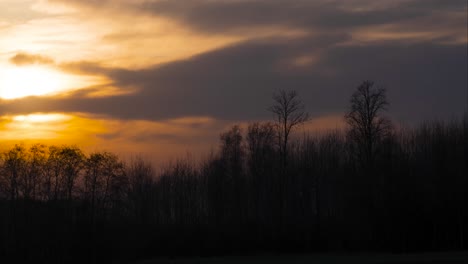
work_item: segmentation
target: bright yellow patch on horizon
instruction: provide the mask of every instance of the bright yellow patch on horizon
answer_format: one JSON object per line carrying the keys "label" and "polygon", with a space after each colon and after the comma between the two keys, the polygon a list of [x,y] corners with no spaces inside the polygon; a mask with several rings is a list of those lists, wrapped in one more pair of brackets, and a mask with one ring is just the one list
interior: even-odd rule
{"label": "bright yellow patch on horizon", "polygon": [[15,142],[19,140],[22,142],[37,141],[45,142],[50,141],[55,144],[62,143],[84,144],[92,143],[93,139],[97,134],[106,132],[106,129],[99,120],[95,120],[82,116],[74,114],[54,113],[35,113],[23,115],[11,115],[0,117],[0,138],[4,141],[10,141]]}
{"label": "bright yellow patch on horizon", "polygon": [[67,120],[71,119],[71,116],[63,114],[57,114],[53,113],[55,114],[38,114],[20,115],[14,116],[12,119],[13,121],[31,123],[39,123],[54,122]]}
{"label": "bright yellow patch on horizon", "polygon": [[47,67],[34,65],[18,67],[14,66],[0,67],[0,99],[16,99],[24,97],[33,96],[53,95],[72,90],[92,84],[93,82],[82,77],[65,74]]}

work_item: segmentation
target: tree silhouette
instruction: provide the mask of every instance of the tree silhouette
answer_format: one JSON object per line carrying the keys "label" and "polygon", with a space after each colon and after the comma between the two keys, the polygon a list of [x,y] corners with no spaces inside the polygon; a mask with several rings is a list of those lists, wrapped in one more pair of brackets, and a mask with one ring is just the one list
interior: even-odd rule
{"label": "tree silhouette", "polygon": [[46,182],[44,190],[45,195],[47,200],[57,200],[61,198],[62,190],[65,184],[62,184],[63,178],[63,162],[61,158],[60,151],[61,153],[61,148],[57,146],[50,146],[48,152],[48,157],[46,163],[45,171],[46,171],[45,175],[46,177],[45,182]]}
{"label": "tree silhouette", "polygon": [[386,90],[383,88],[375,88],[373,82],[369,81],[364,81],[352,95],[350,102],[351,104],[349,112],[345,116],[346,121],[350,127],[349,134],[348,134],[357,145],[359,156],[368,166],[372,163],[377,142],[379,141],[391,131],[391,123],[389,119],[381,115],[382,112],[387,110],[389,104],[386,97]]}
{"label": "tree silhouette", "polygon": [[274,152],[275,132],[275,128],[272,123],[266,122],[268,123],[254,123],[249,125],[246,138],[248,150],[248,166],[249,170],[253,175],[257,176],[265,174],[265,170],[273,164],[271,164],[273,157]]}
{"label": "tree silhouette", "polygon": [[244,150],[242,142],[243,142],[242,130],[238,125],[234,125],[229,131],[225,132],[220,135],[221,145],[221,158],[224,164],[226,171],[230,176],[235,177],[239,175],[242,170],[243,164]]}
{"label": "tree silhouette", "polygon": [[66,146],[62,147],[59,153],[60,159],[63,164],[63,174],[66,196],[69,201],[72,199],[73,191],[76,181],[81,170],[83,169],[85,156],[80,149],[74,146],[70,147]]}
{"label": "tree silhouette", "polygon": [[3,163],[4,163],[2,175],[6,182],[6,188],[9,194],[9,199],[14,201],[20,198],[21,192],[21,183],[27,174],[27,157],[29,153],[26,148],[22,145],[15,145],[13,148],[3,154]]}
{"label": "tree silhouette", "polygon": [[46,162],[47,158],[47,147],[42,144],[33,144],[29,149],[29,153],[28,169],[27,173],[22,181],[24,186],[24,195],[25,199],[36,199],[37,195],[40,194],[40,185],[44,178],[44,166]]}
{"label": "tree silhouette", "polygon": [[153,209],[152,206],[153,201],[151,201],[152,196],[154,196],[153,192],[154,176],[154,172],[151,164],[140,157],[135,157],[137,158],[132,159],[129,164],[126,168],[126,173],[129,179],[128,197],[131,209],[133,212],[135,219],[143,223],[149,220],[149,215],[151,215]]}
{"label": "tree silhouette", "polygon": [[268,110],[275,115],[276,127],[281,159],[283,167],[286,167],[288,151],[288,144],[291,132],[298,126],[304,123],[309,119],[309,115],[305,110],[305,106],[299,98],[298,93],[294,90],[289,91],[280,90],[273,95],[274,104]]}
{"label": "tree silhouette", "polygon": [[106,214],[106,210],[111,208],[115,202],[118,202],[127,190],[124,189],[124,185],[128,185],[124,179],[125,173],[123,164],[116,155],[108,152],[98,152],[96,153],[92,153],[87,159],[85,163],[84,190],[84,195],[91,205],[91,218],[94,222],[98,208],[106,209],[98,213],[105,215]]}

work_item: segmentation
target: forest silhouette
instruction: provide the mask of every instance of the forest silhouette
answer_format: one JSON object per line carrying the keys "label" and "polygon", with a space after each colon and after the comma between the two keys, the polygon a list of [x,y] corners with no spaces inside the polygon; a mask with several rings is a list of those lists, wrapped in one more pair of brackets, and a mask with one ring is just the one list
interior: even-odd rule
{"label": "forest silhouette", "polygon": [[103,151],[87,154],[75,146],[17,145],[2,152],[0,164],[0,259],[13,262],[86,263],[122,263],[158,256],[209,256],[238,254],[347,251],[406,252],[468,250],[468,117],[450,121],[430,121],[411,128],[396,127],[386,115],[389,107],[385,89],[376,88],[373,82],[364,81],[351,96],[349,110],[344,116],[348,128],[314,135],[291,135],[310,118],[297,92],[282,90],[275,93],[269,110],[274,116],[273,121],[250,123],[246,129],[234,126],[220,135],[219,148],[199,164],[187,159],[181,159],[157,169],[142,157],[124,161],[115,154]]}

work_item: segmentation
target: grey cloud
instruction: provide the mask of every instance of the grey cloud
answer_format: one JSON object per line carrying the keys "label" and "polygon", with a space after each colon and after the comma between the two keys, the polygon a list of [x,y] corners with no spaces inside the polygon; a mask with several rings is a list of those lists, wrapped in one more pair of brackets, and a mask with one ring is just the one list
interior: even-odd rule
{"label": "grey cloud", "polygon": [[[233,30],[263,26],[286,26],[295,28],[323,30],[336,30],[344,32],[352,27],[376,25],[391,23],[401,23],[407,26],[413,26],[418,23],[414,18],[423,18],[438,13],[445,13],[444,20],[458,19],[449,15],[455,12],[466,12],[467,4],[465,0],[439,0],[377,1],[385,7],[368,8],[376,5],[376,1],[370,0],[352,1],[353,5],[363,7],[361,11],[352,10],[347,4],[351,1],[301,0],[260,0],[246,1],[234,0],[214,1],[204,0],[170,1],[165,0],[155,1],[139,1],[135,2],[118,0],[97,1],[91,0],[54,0],[93,7],[95,11],[110,9],[117,9],[122,12],[137,12],[166,17],[180,22],[201,32],[214,33],[225,33]],[[438,21],[432,22],[435,26]],[[430,25],[425,24],[429,29]]]}
{"label": "grey cloud", "polygon": [[[398,121],[410,122],[437,117],[444,118],[463,113],[466,104],[467,70],[467,51],[465,45],[440,45],[429,43],[406,44],[402,43],[385,43],[363,46],[353,46],[335,45],[347,39],[347,35],[331,35],[326,38],[319,39],[305,38],[292,40],[270,39],[252,41],[209,52],[186,60],[169,63],[142,70],[101,69],[119,88],[138,87],[140,92],[126,95],[103,98],[28,98],[0,103],[0,111],[5,113],[62,111],[71,112],[85,112],[127,119],[163,120],[186,116],[209,116],[227,120],[249,120],[270,118],[267,108],[271,102],[271,94],[278,89],[296,89],[314,116],[344,112],[347,108],[349,96],[358,84],[367,78],[388,88],[392,116]],[[320,55],[312,64],[296,66],[291,64],[296,57],[307,55]]]}
{"label": "grey cloud", "polygon": [[165,1],[151,2],[143,5],[142,10],[150,11],[155,14],[177,19],[183,21],[187,25],[195,27],[203,31],[218,32],[243,27],[281,25],[304,28],[336,28],[343,29],[356,26],[382,24],[424,15],[427,11],[427,4],[422,5],[420,1],[410,3],[413,5],[402,4],[396,7],[356,12],[342,8],[339,1],[317,1],[297,0],[293,1],[275,0],[264,0],[262,1],[192,1],[188,3],[179,1]]}

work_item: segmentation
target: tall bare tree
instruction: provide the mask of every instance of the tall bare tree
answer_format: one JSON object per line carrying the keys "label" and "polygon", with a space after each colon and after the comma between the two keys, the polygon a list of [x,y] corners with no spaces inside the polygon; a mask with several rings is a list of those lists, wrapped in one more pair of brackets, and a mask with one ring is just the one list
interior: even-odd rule
{"label": "tall bare tree", "polygon": [[221,157],[226,167],[228,174],[233,177],[237,177],[241,173],[243,166],[244,150],[242,142],[243,142],[242,129],[238,125],[234,125],[230,130],[225,132],[220,135],[221,145]]}
{"label": "tall bare tree", "polygon": [[62,193],[62,184],[63,168],[60,156],[60,147],[56,146],[49,146],[48,155],[45,168],[44,167],[45,173],[45,182],[43,190],[46,200],[57,200],[61,198],[60,196]]}
{"label": "tall bare tree", "polygon": [[277,134],[281,158],[283,166],[285,167],[287,162],[288,148],[288,144],[291,132],[300,125],[308,121],[309,117],[308,113],[305,111],[305,107],[301,100],[299,99],[298,94],[295,90],[285,91],[287,90],[280,90],[273,95],[274,104],[269,109],[275,116],[275,123],[277,130]]}
{"label": "tall bare tree", "polygon": [[267,166],[271,166],[271,164],[267,164],[269,160],[271,160],[272,155],[274,152],[275,132],[275,128],[273,124],[269,122],[265,123],[254,123],[249,125],[246,138],[248,147],[248,165],[250,172],[255,175],[259,175],[262,174]]}
{"label": "tall bare tree", "polygon": [[125,172],[125,166],[116,155],[108,152],[96,152],[91,154],[85,161],[84,166],[84,191],[85,199],[89,201],[91,205],[91,218],[93,222],[97,212],[97,209],[101,209],[100,214],[105,215],[107,210],[112,208],[113,205],[121,200],[126,190],[127,182]]}
{"label": "tall bare tree", "polygon": [[28,167],[27,172],[21,182],[22,182],[24,197],[26,199],[36,199],[36,195],[40,192],[39,191],[40,184],[43,179],[44,175],[44,166],[47,160],[47,147],[43,144],[33,144],[29,149],[29,154]]}
{"label": "tall bare tree", "polygon": [[75,146],[65,146],[60,149],[59,155],[63,168],[63,179],[64,189],[66,192],[66,196],[69,201],[72,201],[73,190],[75,186],[76,181],[80,173],[83,168],[85,160],[85,156],[79,148]]}
{"label": "tall bare tree", "polygon": [[369,166],[372,162],[377,143],[391,131],[391,123],[389,119],[381,114],[386,111],[389,105],[389,103],[386,97],[386,89],[382,88],[375,88],[373,81],[365,81],[360,85],[358,86],[356,91],[352,94],[350,102],[351,106],[349,111],[345,116],[346,121],[350,127],[349,134],[351,138],[357,145],[361,159]]}
{"label": "tall bare tree", "polygon": [[9,198],[12,202],[16,200],[22,196],[21,189],[22,181],[27,173],[28,152],[24,145],[15,145],[14,147],[2,154],[3,166],[2,177],[5,177],[5,181],[7,182],[7,188],[6,188],[9,193]]}
{"label": "tall bare tree", "polygon": [[128,197],[132,211],[135,217],[139,221],[144,222],[149,220],[148,217],[152,215],[155,209],[154,200],[155,195],[153,190],[154,186],[154,175],[155,175],[153,167],[150,162],[146,161],[141,157],[138,156],[131,159],[129,163],[126,167],[126,172],[129,180]]}

